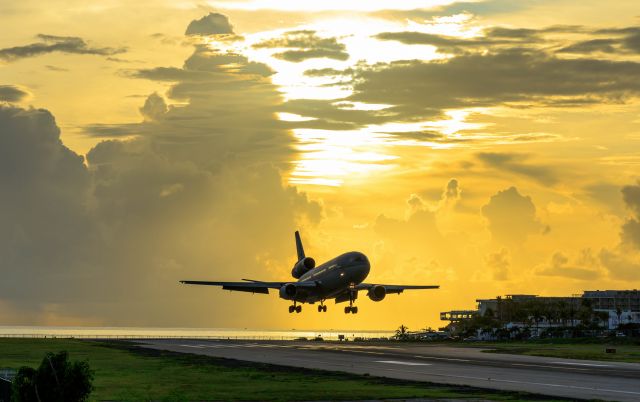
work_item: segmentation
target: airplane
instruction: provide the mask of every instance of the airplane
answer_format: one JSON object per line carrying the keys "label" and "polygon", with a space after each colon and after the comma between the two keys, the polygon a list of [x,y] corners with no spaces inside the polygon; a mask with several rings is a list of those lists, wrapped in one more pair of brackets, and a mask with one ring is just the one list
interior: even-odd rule
{"label": "airplane", "polygon": [[219,286],[226,290],[268,294],[270,289],[278,290],[280,298],[292,301],[293,305],[289,306],[289,313],[300,313],[303,307],[297,303],[305,303],[314,304],[319,301],[318,312],[327,312],[327,306],[323,303],[328,299],[335,299],[336,304],[348,301],[349,305],[344,308],[345,314],[358,314],[358,307],[353,305],[358,296],[358,291],[366,291],[369,298],[373,301],[378,302],[383,300],[387,294],[401,294],[404,290],[425,289],[439,289],[437,285],[422,286],[418,285],[395,285],[368,283],[363,282],[369,274],[370,268],[370,263],[368,259],[363,253],[355,251],[344,253],[316,267],[315,259],[305,255],[299,232],[295,231],[295,238],[298,261],[294,264],[291,274],[298,281],[268,282],[248,279],[244,279],[240,282],[228,282],[185,280],[180,281],[181,284]]}

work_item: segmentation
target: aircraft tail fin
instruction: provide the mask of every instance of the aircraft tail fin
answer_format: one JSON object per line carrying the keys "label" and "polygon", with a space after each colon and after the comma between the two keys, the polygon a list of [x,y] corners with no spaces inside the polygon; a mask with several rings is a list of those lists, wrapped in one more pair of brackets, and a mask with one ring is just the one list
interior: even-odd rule
{"label": "aircraft tail fin", "polygon": [[302,243],[300,236],[299,231],[296,231],[295,234],[296,247],[298,260],[299,261],[305,258],[305,255]]}

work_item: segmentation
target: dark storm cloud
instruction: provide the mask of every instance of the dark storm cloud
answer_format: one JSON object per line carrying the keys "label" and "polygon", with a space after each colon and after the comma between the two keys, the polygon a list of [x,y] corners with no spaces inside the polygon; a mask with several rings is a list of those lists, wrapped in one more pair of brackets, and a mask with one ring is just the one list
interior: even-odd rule
{"label": "dark storm cloud", "polygon": [[[0,227],[0,270],[4,274],[0,284],[0,299],[18,298],[27,301],[39,294],[46,294],[49,300],[65,299],[64,281],[69,279],[67,271],[57,271],[59,267],[68,266],[71,271],[80,269],[79,263],[84,259],[86,239],[92,235],[85,211],[90,179],[82,158],[64,146],[60,140],[60,132],[53,117],[48,111],[40,109],[25,109],[0,105],[0,213],[0,219],[3,223]],[[72,258],[69,252],[70,244],[77,250]]]}
{"label": "dark storm cloud", "polygon": [[477,158],[488,166],[498,170],[527,177],[542,184],[551,185],[557,183],[559,174],[550,167],[527,163],[531,156],[527,154],[511,153],[503,153],[483,152],[477,154]]}
{"label": "dark storm cloud", "polygon": [[27,45],[0,49],[0,59],[9,62],[25,58],[37,56],[54,52],[59,52],[69,54],[84,54],[108,56],[125,52],[126,48],[95,47],[91,47],[82,39],[78,37],[57,36],[51,35],[40,34],[36,36],[41,41]]}
{"label": "dark storm cloud", "polygon": [[25,90],[17,86],[13,85],[0,85],[0,102],[19,102],[27,98],[30,94]]}
{"label": "dark storm cloud", "polygon": [[222,35],[233,34],[233,28],[226,16],[218,13],[211,13],[199,19],[192,21],[188,26],[184,35],[200,35],[204,36],[213,35]]}
{"label": "dark storm cloud", "polygon": [[490,231],[494,240],[506,244],[510,244],[520,246],[526,239],[529,235],[541,232],[542,227],[536,215],[536,208],[530,196],[522,196],[514,186],[507,189],[500,191],[491,197],[488,203],[482,207],[482,214],[488,221]]}
{"label": "dark storm cloud", "polygon": [[[53,306],[81,322],[91,320],[114,325],[244,326],[249,319],[259,326],[268,326],[269,312],[278,307],[275,299],[265,299],[260,309],[241,317],[228,308],[228,295],[178,285],[178,279],[213,278],[236,280],[244,275],[269,280],[283,277],[290,268],[292,233],[297,227],[316,224],[323,214],[320,205],[284,182],[282,174],[293,155],[292,135],[275,119],[274,111],[283,101],[276,87],[247,63],[229,68],[225,56],[196,47],[180,72],[172,71],[174,81],[167,95],[151,94],[141,106],[142,123],[102,126],[105,131],[128,140],[111,139],[101,142],[88,152],[86,160],[66,148],[59,138],[60,131],[49,111],[0,107],[0,224],[0,273],[0,304],[21,306],[20,322],[42,323],[41,312]],[[241,298],[237,303],[250,305],[252,298]],[[48,317],[49,322],[59,322],[59,317]],[[179,94],[180,102],[176,104],[173,94]]]}
{"label": "dark storm cloud", "polygon": [[310,59],[317,58],[329,58],[339,60],[347,60],[349,57],[344,44],[338,42],[335,37],[325,38],[317,36],[315,31],[309,30],[299,30],[284,33],[282,37],[269,39],[253,45],[254,48],[290,49],[282,52],[276,53],[273,56],[277,58],[292,62],[299,62]]}

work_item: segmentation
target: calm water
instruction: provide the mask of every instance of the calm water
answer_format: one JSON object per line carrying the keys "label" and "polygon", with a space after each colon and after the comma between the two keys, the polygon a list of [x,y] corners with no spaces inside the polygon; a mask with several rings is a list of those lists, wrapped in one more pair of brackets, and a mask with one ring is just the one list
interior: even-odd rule
{"label": "calm water", "polygon": [[281,339],[312,338],[320,336],[326,339],[338,339],[338,335],[344,335],[348,340],[355,337],[370,338],[380,338],[392,336],[394,331],[367,331],[345,330],[277,330],[234,329],[220,328],[152,328],[120,327],[55,327],[49,326],[45,327],[29,326],[0,326],[0,337],[65,337],[88,338],[219,338],[242,339],[271,339],[276,340]]}

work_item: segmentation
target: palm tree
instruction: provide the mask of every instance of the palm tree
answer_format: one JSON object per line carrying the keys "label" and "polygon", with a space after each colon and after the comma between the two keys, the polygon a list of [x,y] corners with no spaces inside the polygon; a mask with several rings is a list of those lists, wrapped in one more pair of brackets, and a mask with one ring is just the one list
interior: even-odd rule
{"label": "palm tree", "polygon": [[401,339],[405,339],[407,335],[408,327],[404,326],[405,325],[400,325],[396,331],[396,338]]}

